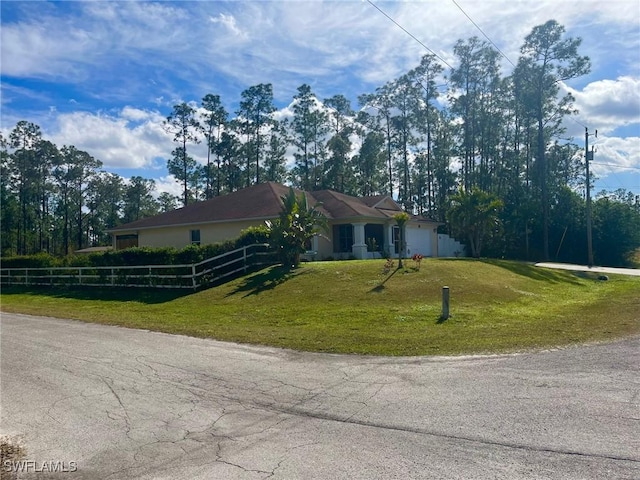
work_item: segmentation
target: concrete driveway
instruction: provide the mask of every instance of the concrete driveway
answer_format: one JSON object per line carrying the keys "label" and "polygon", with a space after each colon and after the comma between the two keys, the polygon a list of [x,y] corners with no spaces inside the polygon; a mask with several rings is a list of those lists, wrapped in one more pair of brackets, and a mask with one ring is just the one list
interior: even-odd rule
{"label": "concrete driveway", "polygon": [[594,266],[590,267],[585,265],[568,264],[551,262],[541,262],[535,264],[536,267],[567,270],[573,271],[590,272],[608,274],[613,274],[633,276],[640,276],[640,269],[627,268],[609,267]]}
{"label": "concrete driveway", "polygon": [[[496,356],[389,358],[299,353],[277,349],[245,346],[130,329],[3,313],[1,320],[1,432],[22,440],[27,455],[20,478],[105,479],[458,479],[640,479],[640,339],[535,353]],[[74,471],[49,475],[54,462]]]}

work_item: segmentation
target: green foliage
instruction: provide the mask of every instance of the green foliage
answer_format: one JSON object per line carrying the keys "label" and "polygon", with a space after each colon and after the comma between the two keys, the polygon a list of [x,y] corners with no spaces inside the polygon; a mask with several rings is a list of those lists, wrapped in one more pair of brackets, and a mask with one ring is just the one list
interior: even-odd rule
{"label": "green foliage", "polygon": [[177,250],[169,247],[165,248],[139,247],[107,252],[110,258],[110,265],[126,265],[130,266],[137,265],[161,265],[174,263]]}
{"label": "green foliage", "polygon": [[320,168],[326,160],[326,150],[324,139],[330,129],[328,114],[323,110],[317,108],[317,98],[308,84],[303,84],[298,89],[298,93],[294,96],[293,113],[293,118],[290,124],[290,137],[296,149],[294,153],[295,165],[292,175],[295,185],[309,191],[319,188],[319,180],[325,175]]}
{"label": "green foliage", "polygon": [[448,219],[455,234],[459,235],[467,240],[471,249],[472,256],[476,258],[480,257],[483,243],[491,232],[499,226],[499,212],[503,205],[502,201],[492,194],[474,188],[471,192],[461,191],[452,198],[450,207],[447,214]]}
{"label": "green foliage", "polygon": [[50,268],[71,266],[76,267],[105,266],[181,265],[198,263],[206,259],[218,256],[233,250],[249,245],[268,242],[268,230],[266,226],[249,227],[236,239],[214,244],[202,245],[193,244],[181,249],[170,247],[155,248],[151,247],[138,247],[115,251],[111,250],[87,255],[71,255],[63,257],[58,257],[44,253],[25,256],[2,257],[2,267],[7,268]]}
{"label": "green foliage", "polygon": [[578,48],[581,44],[581,38],[565,38],[565,28],[553,19],[545,23],[534,27],[521,48],[521,56],[514,72],[514,81],[517,86],[516,102],[525,115],[536,121],[529,126],[536,128],[536,141],[531,145],[535,150],[535,162],[532,169],[532,180],[541,197],[543,259],[548,260],[550,256],[549,234],[551,197],[551,170],[550,165],[553,155],[547,156],[553,138],[561,137],[565,129],[562,123],[563,117],[574,113],[573,103],[574,99],[571,93],[560,94],[561,82],[588,74],[591,67],[589,57],[579,55]]}
{"label": "green foliage", "polygon": [[269,241],[270,231],[267,225],[261,225],[259,226],[252,226],[242,231],[236,243],[238,247],[243,246],[262,243],[268,243]]}
{"label": "green foliage", "polygon": [[410,217],[408,213],[404,212],[400,212],[402,213],[395,214],[393,217],[397,224],[400,228],[404,227],[408,221]]}
{"label": "green foliage", "polygon": [[214,244],[202,245],[198,247],[202,252],[202,256],[205,258],[212,258],[233,250],[239,247],[236,241],[229,240],[227,241]]}
{"label": "green foliage", "polygon": [[2,259],[2,268],[25,268],[56,267],[60,266],[61,262],[59,256],[58,258],[46,253],[37,253],[39,254],[4,257]]}
{"label": "green foliage", "polygon": [[270,243],[277,251],[283,266],[296,268],[300,262],[300,254],[305,251],[305,244],[314,236],[327,229],[327,218],[315,207],[309,208],[304,192],[298,197],[291,187],[288,194],[282,197],[283,205],[279,218],[272,222],[267,220]]}
{"label": "green foliage", "polygon": [[[220,156],[219,145],[220,147],[221,130],[227,122],[228,114],[222,103],[219,95],[207,94],[202,99],[201,105],[205,112],[203,115],[203,122],[204,132],[208,147],[207,152],[207,163],[205,169],[205,174],[206,182],[204,195],[206,199],[210,199],[215,195],[220,195],[222,179],[221,179]],[[217,167],[214,171],[211,161],[211,154],[216,152],[216,159]]]}
{"label": "green foliage", "polygon": [[187,144],[196,143],[200,143],[197,133],[203,130],[196,115],[196,110],[184,101],[182,103],[174,105],[173,110],[164,123],[164,126],[168,133],[173,134],[173,141],[178,145],[172,152],[172,156],[167,162],[167,170],[178,180],[183,184],[183,203],[186,207],[194,193],[189,188],[191,183],[195,178],[195,174],[197,163],[193,157],[188,154],[187,149]]}
{"label": "green foliage", "polygon": [[640,210],[632,205],[609,200],[608,198],[601,198],[593,203],[593,237],[594,259],[598,265],[617,266],[632,266],[635,251],[640,248]]}
{"label": "green foliage", "polygon": [[247,185],[251,184],[255,177],[255,183],[260,183],[261,161],[265,155],[267,143],[264,139],[263,131],[265,127],[273,124],[272,114],[276,109],[273,103],[273,89],[272,84],[257,84],[241,92],[240,109],[236,120],[242,134],[246,136],[246,142],[243,149],[245,153],[246,161],[245,173],[247,177]]}

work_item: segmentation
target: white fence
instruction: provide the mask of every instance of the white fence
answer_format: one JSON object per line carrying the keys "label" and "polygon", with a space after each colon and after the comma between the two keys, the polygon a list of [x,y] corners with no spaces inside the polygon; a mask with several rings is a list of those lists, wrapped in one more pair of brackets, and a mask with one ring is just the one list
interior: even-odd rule
{"label": "white fence", "polygon": [[466,256],[466,250],[465,246],[458,241],[452,238],[445,234],[438,234],[438,257],[462,257]]}
{"label": "white fence", "polygon": [[5,286],[15,285],[30,286],[66,286],[113,287],[184,288],[194,289],[209,285],[230,276],[246,272],[250,267],[275,264],[274,255],[267,244],[256,244],[243,247],[195,264],[169,265],[86,267],[28,268],[0,268],[0,285]]}

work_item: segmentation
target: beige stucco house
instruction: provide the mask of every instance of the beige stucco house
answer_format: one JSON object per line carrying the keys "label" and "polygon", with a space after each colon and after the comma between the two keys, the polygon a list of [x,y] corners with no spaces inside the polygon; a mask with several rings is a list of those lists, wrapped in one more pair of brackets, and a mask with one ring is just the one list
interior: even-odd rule
{"label": "beige stucco house", "polygon": [[[182,208],[119,226],[111,230],[113,247],[119,249],[138,246],[182,248],[190,244],[209,244],[237,238],[243,230],[250,226],[262,225],[265,221],[277,218],[282,208],[282,197],[288,193],[289,186],[267,181],[241,190]],[[324,236],[318,236],[313,239],[309,254],[317,259],[338,258],[380,258],[385,255],[399,256],[399,231],[393,216],[403,210],[390,196],[354,197],[329,190],[306,192],[296,191],[297,195],[306,194],[308,205],[317,207],[328,219],[329,229]],[[412,216],[406,226],[406,256],[421,254],[425,256],[438,256],[437,222],[418,216]]]}

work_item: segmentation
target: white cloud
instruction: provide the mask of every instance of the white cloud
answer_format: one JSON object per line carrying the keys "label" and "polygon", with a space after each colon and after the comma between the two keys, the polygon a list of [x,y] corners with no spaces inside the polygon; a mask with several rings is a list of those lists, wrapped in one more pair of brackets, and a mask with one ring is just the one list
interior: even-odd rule
{"label": "white cloud", "polygon": [[[119,169],[158,168],[158,159],[166,159],[173,147],[171,140],[162,127],[163,117],[157,112],[145,111],[126,106],[117,116],[100,113],[95,114],[84,112],[67,113],[58,115],[47,136],[59,146],[66,145],[73,145],[102,161],[105,169]],[[162,166],[167,160],[161,160]]]}
{"label": "white cloud", "polygon": [[596,175],[605,176],[610,173],[631,172],[636,171],[640,166],[640,137],[631,137],[627,138],[613,137],[604,137],[600,136],[594,143],[595,149],[593,170]]}
{"label": "white cloud", "polygon": [[210,17],[210,22],[215,24],[219,24],[225,27],[227,33],[230,33],[234,36],[244,39],[248,38],[247,33],[242,31],[238,26],[235,18],[231,15],[227,15],[221,12],[217,17]]}
{"label": "white cloud", "polygon": [[12,76],[51,76],[68,77],[79,75],[78,60],[84,57],[88,50],[89,37],[86,31],[69,26],[65,35],[61,33],[65,26],[60,24],[55,28],[51,29],[47,22],[22,22],[3,26],[0,33],[2,62],[2,74]]}
{"label": "white cloud", "polygon": [[[374,88],[415,66],[427,50],[368,2],[316,1],[304,2],[263,1],[257,2],[120,2],[86,2],[66,15],[52,7],[39,17],[36,8],[31,19],[23,22],[4,24],[2,29],[3,73],[15,75],[56,75],[73,82],[85,77],[87,65],[112,69],[126,63],[143,65],[147,68],[167,69],[195,84],[214,84],[217,71],[240,83],[239,88],[265,81],[286,85],[290,96],[297,85],[306,82],[318,89],[335,89],[338,82],[355,79],[364,88]],[[485,2],[457,2],[513,61],[517,60],[519,46],[532,27],[553,17],[566,26],[569,33],[590,40],[598,31],[597,45],[610,45],[619,39],[616,28],[637,33],[640,11],[635,0],[594,3],[587,8],[581,3],[550,0],[533,3],[527,0],[505,2],[489,0]],[[380,2],[380,9],[450,64],[455,61],[452,54],[456,40],[482,35],[455,5],[449,2]]]}
{"label": "white cloud", "polygon": [[183,198],[183,188],[181,184],[177,181],[173,175],[168,175],[155,179],[156,191],[159,194],[165,192],[170,194],[179,198]]}
{"label": "white cloud", "polygon": [[133,107],[129,106],[125,106],[121,111],[120,116],[124,119],[133,121],[140,122],[148,121],[156,123],[163,121],[165,117],[161,117],[158,113],[159,112],[143,110]]}
{"label": "white cloud", "polygon": [[583,122],[593,126],[603,133],[609,133],[620,127],[635,124],[640,124],[640,77],[624,76],[616,79],[605,79],[590,83],[580,91],[570,88],[566,89],[576,98],[576,105],[579,110],[579,117]]}
{"label": "white cloud", "polygon": [[[241,90],[258,83],[272,83],[278,104],[289,104],[299,85],[307,82],[321,99],[337,93],[345,94],[355,106],[357,94],[367,93],[416,66],[426,49],[366,1],[303,1],[199,2],[32,2],[13,17],[4,15],[0,31],[3,84],[3,126],[9,119],[38,121],[38,114],[31,105],[38,104],[45,128],[58,145],[73,144],[103,161],[106,168],[162,168],[175,145],[161,127],[165,116],[154,109],[170,110],[170,99],[195,99],[209,92],[220,94],[227,106],[238,100]],[[637,166],[638,140],[633,131],[628,138],[603,138],[621,128],[640,124],[640,65],[637,58],[640,45],[640,9],[636,0],[585,3],[553,0],[487,0],[483,2],[458,0],[460,6],[514,63],[524,38],[534,26],[553,18],[567,27],[567,35],[583,37],[581,53],[591,56],[593,73],[566,86],[574,94],[580,115],[577,120],[602,134],[597,156],[617,164],[628,161]],[[482,35],[452,2],[405,1],[401,2],[375,2],[382,10],[451,65],[455,65],[453,50],[456,40]],[[14,79],[64,81],[59,92],[22,86]],[[206,146],[201,144],[190,149],[199,162],[206,162]],[[579,123],[567,121],[578,141],[585,132]],[[97,113],[89,113],[91,99],[100,101]],[[283,119],[292,115],[286,108],[277,114]],[[4,2],[3,11],[20,2]],[[74,107],[85,111],[57,113]],[[69,98],[77,99],[78,105],[68,105]],[[506,75],[511,66],[503,60]]]}

